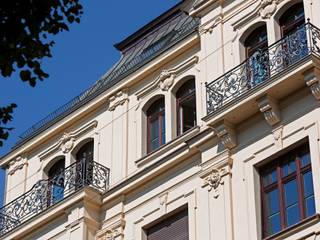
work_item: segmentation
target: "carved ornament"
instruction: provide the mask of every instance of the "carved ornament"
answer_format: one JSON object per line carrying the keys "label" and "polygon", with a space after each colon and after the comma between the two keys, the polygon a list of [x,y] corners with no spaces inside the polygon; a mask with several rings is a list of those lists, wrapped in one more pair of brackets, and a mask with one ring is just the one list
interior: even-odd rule
{"label": "carved ornament", "polygon": [[231,149],[235,147],[237,145],[236,140],[236,136],[234,128],[230,123],[224,120],[214,126],[213,128],[218,137],[222,143],[227,149]]}
{"label": "carved ornament", "polygon": [[116,93],[117,94],[112,95],[109,99],[109,111],[114,111],[118,106],[122,105],[129,100],[128,95],[128,91],[126,90],[121,90]]}
{"label": "carved ornament", "polygon": [[160,88],[163,91],[168,91],[170,88],[174,83],[176,77],[183,72],[195,65],[198,61],[198,56],[194,56],[185,61],[176,67],[169,69],[163,69],[153,82],[149,84],[145,87],[136,93],[137,98],[140,99],[144,96],[151,92]]}
{"label": "carved ornament", "polygon": [[264,19],[268,19],[269,18],[274,14],[277,9],[278,0],[261,0],[259,11],[260,16]]}
{"label": "carved ornament", "polygon": [[280,122],[281,118],[280,117],[280,113],[277,101],[269,96],[268,95],[264,95],[264,96],[258,99],[257,102],[258,105],[261,112],[263,113],[264,117],[268,124],[272,126]]}
{"label": "carved ornament", "polygon": [[16,171],[23,169],[23,167],[28,165],[28,163],[27,159],[23,156],[21,156],[21,155],[17,157],[9,163],[9,168],[8,173],[9,175],[13,175]]}
{"label": "carved ornament", "polygon": [[318,68],[314,68],[304,73],[304,78],[306,85],[310,88],[311,92],[315,98],[319,101],[320,99],[320,71]]}

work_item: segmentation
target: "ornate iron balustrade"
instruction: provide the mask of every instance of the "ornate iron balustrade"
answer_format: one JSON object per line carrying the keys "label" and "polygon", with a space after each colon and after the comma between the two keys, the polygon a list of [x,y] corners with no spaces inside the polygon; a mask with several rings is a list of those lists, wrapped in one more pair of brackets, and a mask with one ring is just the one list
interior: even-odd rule
{"label": "ornate iron balustrade", "polygon": [[271,78],[287,69],[312,54],[320,57],[320,30],[309,22],[291,34],[283,38],[266,49],[258,51],[239,65],[214,81],[206,85],[207,99],[207,114],[212,113],[241,96],[267,81]]}
{"label": "ornate iron balustrade", "polygon": [[108,190],[109,186],[109,176],[110,170],[102,165],[93,161],[78,161],[63,170],[52,178],[38,181],[29,191],[17,198],[0,209],[0,236],[4,235],[16,227],[33,217],[85,187],[86,186],[90,186],[102,192]]}

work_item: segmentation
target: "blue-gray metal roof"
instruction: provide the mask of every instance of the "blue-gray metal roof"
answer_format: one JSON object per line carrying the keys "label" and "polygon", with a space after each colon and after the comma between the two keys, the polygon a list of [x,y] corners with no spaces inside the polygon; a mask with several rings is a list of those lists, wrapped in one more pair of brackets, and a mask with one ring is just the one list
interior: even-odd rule
{"label": "blue-gray metal roof", "polygon": [[120,43],[114,46],[122,52],[122,57],[116,65],[91,87],[80,94],[32,126],[20,135],[20,139],[13,148],[14,149],[25,143],[43,131],[47,129],[65,117],[91,100],[135,71],[167,50],[174,45],[195,31],[199,23],[198,19],[193,18],[184,12],[180,10],[178,5],[177,5],[138,31]]}

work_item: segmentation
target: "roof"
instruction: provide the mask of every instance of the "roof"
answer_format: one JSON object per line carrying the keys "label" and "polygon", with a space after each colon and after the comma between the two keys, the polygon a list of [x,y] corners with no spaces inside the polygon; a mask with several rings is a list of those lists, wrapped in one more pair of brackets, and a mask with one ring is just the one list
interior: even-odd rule
{"label": "roof", "polygon": [[122,52],[122,58],[99,80],[92,86],[35,124],[20,135],[20,139],[12,149],[16,149],[37,135],[44,131],[96,97],[100,94],[143,66],[194,32],[199,24],[199,20],[191,17],[191,16],[179,9],[181,2],[121,42],[114,46]]}

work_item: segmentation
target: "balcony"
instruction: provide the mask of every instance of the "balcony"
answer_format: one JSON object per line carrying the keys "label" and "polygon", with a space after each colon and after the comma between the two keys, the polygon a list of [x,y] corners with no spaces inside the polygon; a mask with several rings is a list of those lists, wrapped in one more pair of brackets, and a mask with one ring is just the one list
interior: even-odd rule
{"label": "balcony", "polygon": [[266,49],[258,51],[239,65],[212,82],[206,85],[206,89],[207,97],[206,101],[207,107],[207,116],[203,119],[205,120],[217,115],[230,106],[232,106],[238,103],[243,99],[247,99],[249,95],[271,83],[275,79],[290,71],[310,57],[320,57],[320,30],[309,22],[291,34],[281,39]]}
{"label": "balcony", "polygon": [[29,191],[17,198],[0,209],[0,236],[2,236],[39,214],[51,207],[81,190],[85,187],[89,186],[101,192],[107,191],[109,187],[109,176],[110,170],[98,163],[93,161],[78,161],[63,170],[52,178],[38,181]]}

